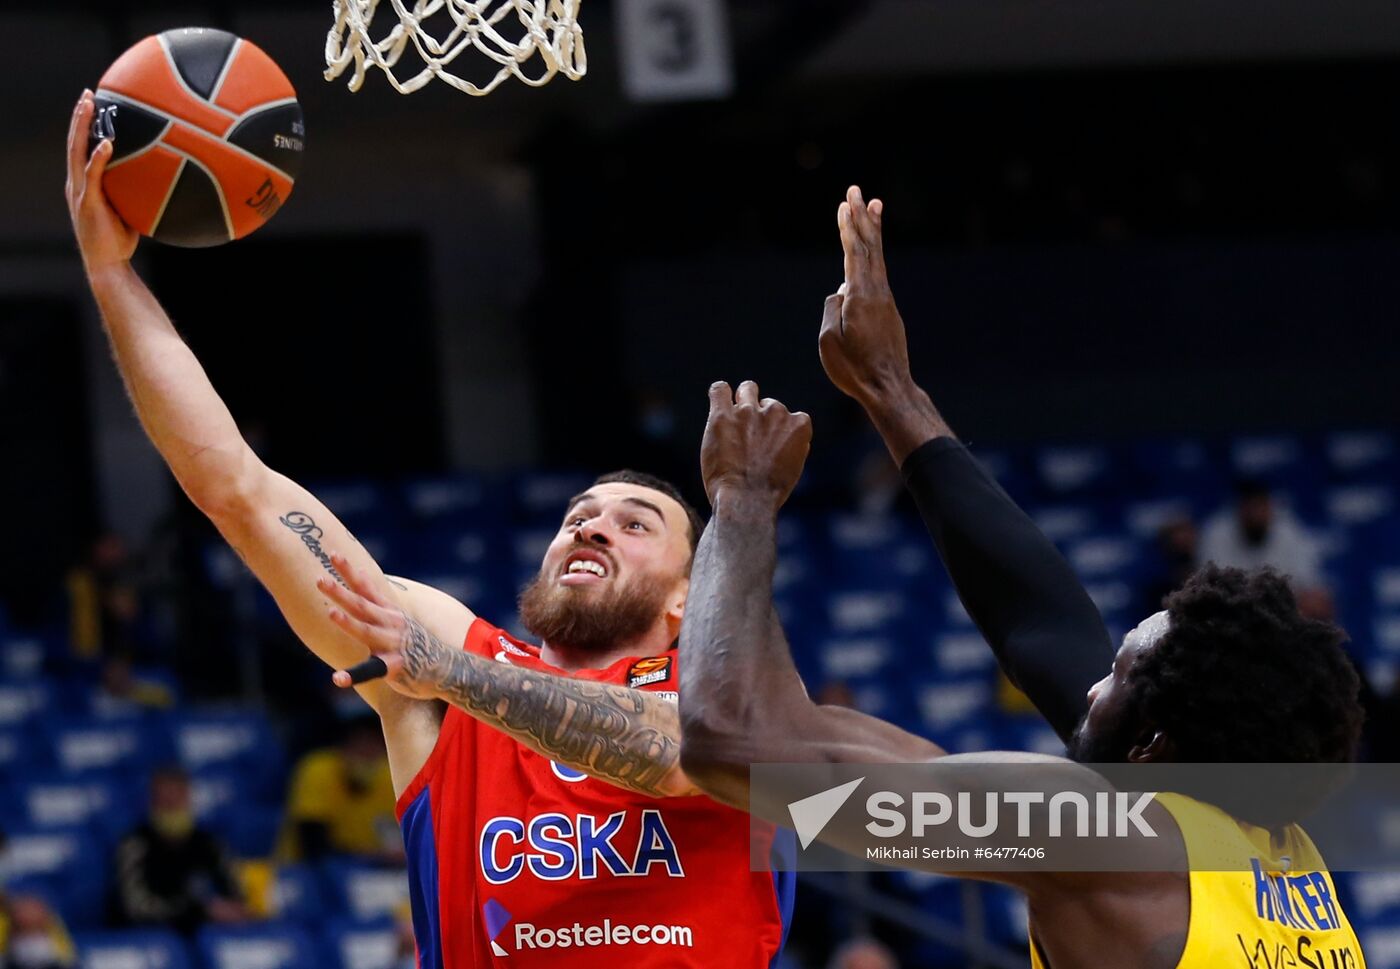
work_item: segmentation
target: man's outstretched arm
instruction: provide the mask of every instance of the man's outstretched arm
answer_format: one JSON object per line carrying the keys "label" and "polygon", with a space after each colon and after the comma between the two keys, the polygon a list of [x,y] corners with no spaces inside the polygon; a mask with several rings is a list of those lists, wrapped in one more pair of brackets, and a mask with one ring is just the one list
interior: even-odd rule
{"label": "man's outstretched arm", "polygon": [[837,213],[845,259],[846,285],[826,301],[820,340],[821,359],[833,383],[863,406],[899,467],[965,608],[983,634],[1010,680],[1024,691],[1061,737],[1066,740],[1087,708],[1086,690],[1109,669],[1114,651],[1100,615],[1067,562],[1047,538],[958,441],[928,395],[911,376],[904,325],[889,287],[882,242],[883,205],[878,199],[867,204],[854,187]]}
{"label": "man's outstretched arm", "polygon": [[[214,524],[272,594],[295,632],[312,651],[335,669],[355,664],[369,653],[325,618],[325,600],[314,587],[317,576],[339,577],[326,552],[331,547],[342,549],[389,594],[395,594],[375,562],[321,502],[294,482],[266,467],[244,440],[234,420],[200,364],[130,263],[138,238],[107,202],[100,184],[112,147],[104,141],[88,159],[88,128],[93,112],[92,94],[86,91],[74,111],[69,132],[67,197],[74,230],[113,353],[140,422],[186,494]],[[376,682],[362,686],[361,694],[382,715],[396,782],[405,785],[435,740],[435,725],[422,729],[428,705],[411,701]],[[464,635],[472,617],[463,605],[451,612],[435,601],[427,608],[444,636]]]}
{"label": "man's outstretched arm", "polygon": [[702,470],[714,512],[696,551],[680,640],[682,763],[687,775],[706,793],[733,806],[749,808],[749,766],[755,763],[893,763],[925,760],[943,753],[935,744],[853,710],[814,704],[797,677],[786,639],[772,616],[772,582],[776,556],[776,515],[800,475],[810,441],[810,422],[805,414],[793,414],[775,400],[759,400],[757,385],[746,381],[735,396],[726,383],[711,387],[711,410],[702,447]]}

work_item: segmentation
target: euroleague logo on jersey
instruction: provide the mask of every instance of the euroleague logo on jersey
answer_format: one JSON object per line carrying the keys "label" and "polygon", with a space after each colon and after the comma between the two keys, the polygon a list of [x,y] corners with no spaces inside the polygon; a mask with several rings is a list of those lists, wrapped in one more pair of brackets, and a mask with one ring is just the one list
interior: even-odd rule
{"label": "euroleague logo on jersey", "polygon": [[635,688],[665,681],[670,677],[674,657],[670,656],[646,658],[636,661],[629,667],[627,675],[627,688]]}

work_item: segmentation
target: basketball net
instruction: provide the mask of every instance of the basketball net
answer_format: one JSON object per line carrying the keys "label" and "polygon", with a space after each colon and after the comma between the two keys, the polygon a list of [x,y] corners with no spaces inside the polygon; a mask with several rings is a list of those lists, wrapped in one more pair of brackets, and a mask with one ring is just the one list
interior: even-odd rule
{"label": "basketball net", "polygon": [[[582,30],[577,21],[579,0],[383,0],[392,9],[397,21],[379,41],[370,36],[371,23],[381,0],[334,0],[335,22],[327,37],[325,78],[333,81],[354,64],[348,89],[358,91],[370,66],[382,69],[397,92],[407,94],[418,90],[435,77],[470,95],[486,95],[511,75],[531,86],[543,86],[560,72],[573,81],[585,76],[587,63]],[[473,48],[500,66],[496,75],[482,86],[448,71],[454,59]],[[419,72],[403,80],[393,72],[411,42],[424,66]],[[434,16],[444,36],[434,37],[425,23]],[[516,41],[504,36],[499,28],[520,33]],[[524,66],[538,53],[539,61],[527,73]]]}

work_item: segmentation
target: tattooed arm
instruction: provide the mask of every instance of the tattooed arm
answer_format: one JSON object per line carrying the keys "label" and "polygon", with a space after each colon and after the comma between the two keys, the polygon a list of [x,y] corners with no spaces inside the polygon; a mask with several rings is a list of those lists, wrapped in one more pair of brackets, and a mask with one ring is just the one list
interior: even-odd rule
{"label": "tattooed arm", "polygon": [[[679,715],[675,704],[653,693],[525,669],[452,648],[420,621],[419,608],[431,608],[430,596],[443,594],[409,582],[407,602],[414,615],[380,592],[357,567],[334,552],[328,559],[341,581],[322,576],[317,587],[334,603],[328,617],[386,664],[385,683],[408,697],[446,701],[544,756],[617,786],[655,797],[678,796],[699,793],[680,768]],[[335,681],[343,687],[351,683],[347,671],[336,672]]]}

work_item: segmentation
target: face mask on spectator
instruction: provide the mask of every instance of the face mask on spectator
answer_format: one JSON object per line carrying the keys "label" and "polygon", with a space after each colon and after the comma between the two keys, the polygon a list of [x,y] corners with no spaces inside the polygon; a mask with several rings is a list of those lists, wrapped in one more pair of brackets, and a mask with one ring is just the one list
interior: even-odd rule
{"label": "face mask on spectator", "polygon": [[157,833],[170,840],[179,840],[185,838],[193,829],[195,824],[193,813],[187,810],[158,810],[151,813],[151,824]]}

